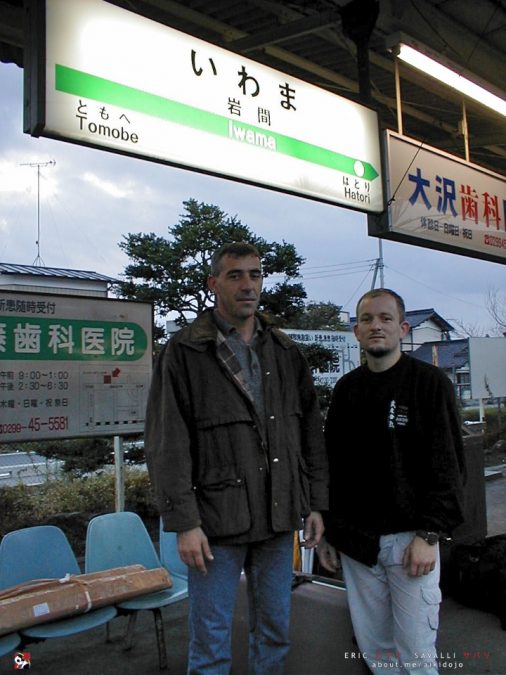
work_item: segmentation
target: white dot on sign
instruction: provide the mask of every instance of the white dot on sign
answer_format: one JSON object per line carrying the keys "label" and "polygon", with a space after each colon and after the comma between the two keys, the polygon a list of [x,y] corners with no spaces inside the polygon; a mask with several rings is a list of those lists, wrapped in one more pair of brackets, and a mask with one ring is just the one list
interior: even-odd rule
{"label": "white dot on sign", "polygon": [[365,169],[364,165],[363,164],[360,160],[356,160],[354,164],[354,171],[357,176],[361,177],[364,175]]}

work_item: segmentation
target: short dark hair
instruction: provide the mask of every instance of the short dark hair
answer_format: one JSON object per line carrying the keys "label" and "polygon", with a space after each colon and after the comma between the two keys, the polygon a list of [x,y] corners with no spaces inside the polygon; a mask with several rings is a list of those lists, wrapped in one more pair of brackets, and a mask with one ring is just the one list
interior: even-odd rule
{"label": "short dark hair", "polygon": [[378,297],[384,295],[388,295],[392,297],[395,301],[397,305],[399,312],[401,322],[406,320],[406,316],[405,303],[401,296],[394,291],[390,289],[386,288],[377,288],[369,291],[362,295],[362,296],[358,301],[356,307],[356,316],[358,322],[359,314],[359,307],[362,301],[366,299]]}
{"label": "short dark hair", "polygon": [[241,241],[243,242],[231,242],[224,245],[214,252],[211,258],[211,276],[218,276],[221,270],[221,261],[224,256],[228,255],[239,258],[239,257],[254,256],[260,260],[260,254],[257,248],[252,243]]}

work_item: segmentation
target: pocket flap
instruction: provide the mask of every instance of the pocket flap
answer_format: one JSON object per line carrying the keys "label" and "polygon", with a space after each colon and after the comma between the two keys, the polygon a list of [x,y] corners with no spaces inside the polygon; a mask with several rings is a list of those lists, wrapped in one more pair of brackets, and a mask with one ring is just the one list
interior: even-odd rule
{"label": "pocket flap", "polygon": [[227,466],[223,467],[217,467],[211,468],[206,472],[204,477],[197,487],[204,490],[218,490],[223,488],[236,486],[240,487],[243,483],[243,478],[237,474],[237,469],[233,466]]}
{"label": "pocket flap", "polygon": [[439,605],[442,600],[442,595],[441,591],[439,587],[425,588],[422,587],[421,592],[422,592],[422,596],[426,603],[432,605]]}
{"label": "pocket flap", "polygon": [[225,411],[213,417],[196,419],[195,423],[198,430],[206,429],[229,424],[242,423],[247,423],[254,424],[251,416],[243,412]]}

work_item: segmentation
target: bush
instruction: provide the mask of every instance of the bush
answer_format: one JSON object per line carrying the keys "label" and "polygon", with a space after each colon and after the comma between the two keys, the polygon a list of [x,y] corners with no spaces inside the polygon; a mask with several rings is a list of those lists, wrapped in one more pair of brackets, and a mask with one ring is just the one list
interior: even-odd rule
{"label": "bush", "polygon": [[159,515],[158,509],[147,471],[143,471],[139,469],[131,469],[127,471],[125,481],[125,510],[134,511],[144,519],[154,518],[158,519]]}
{"label": "bush", "polygon": [[[0,512],[2,516],[0,527],[0,537],[10,531],[35,525],[52,524],[59,526],[65,531],[77,555],[84,553],[84,543],[87,524],[93,515],[115,511],[115,480],[112,472],[99,475],[77,479],[68,477],[61,480],[51,480],[39,486],[27,486],[20,483],[16,486],[0,488]],[[125,509],[136,512],[145,520],[149,521],[149,530],[156,530],[158,514],[150,484],[148,473],[139,469],[125,469]]]}
{"label": "bush", "polygon": [[37,453],[48,458],[63,460],[63,471],[74,477],[78,477],[89,472],[95,471],[112,462],[113,450],[113,443],[111,438],[92,437],[92,438],[61,440],[43,442],[38,445],[37,449]]}
{"label": "bush", "polygon": [[[483,439],[485,449],[489,448],[495,443],[500,440],[506,440],[506,407],[502,405],[500,408],[497,406],[489,406],[485,408],[485,427]],[[465,421],[479,421],[479,410],[475,408],[470,408],[462,410],[462,416]]]}
{"label": "bush", "polygon": [[34,509],[32,499],[33,488],[20,483],[14,487],[4,487],[0,489],[0,512],[2,515],[0,526],[0,535],[2,536],[8,531],[22,527],[24,523],[28,523],[34,519]]}

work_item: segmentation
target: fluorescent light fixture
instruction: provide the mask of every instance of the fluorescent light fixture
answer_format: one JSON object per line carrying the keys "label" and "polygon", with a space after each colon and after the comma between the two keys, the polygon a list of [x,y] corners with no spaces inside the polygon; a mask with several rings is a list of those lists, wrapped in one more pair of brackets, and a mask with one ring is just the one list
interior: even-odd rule
{"label": "fluorescent light fixture", "polygon": [[506,116],[506,100],[496,95],[450,68],[437,61],[411,46],[401,42],[398,46],[397,56],[402,60],[425,73],[437,79],[460,92],[499,113]]}

